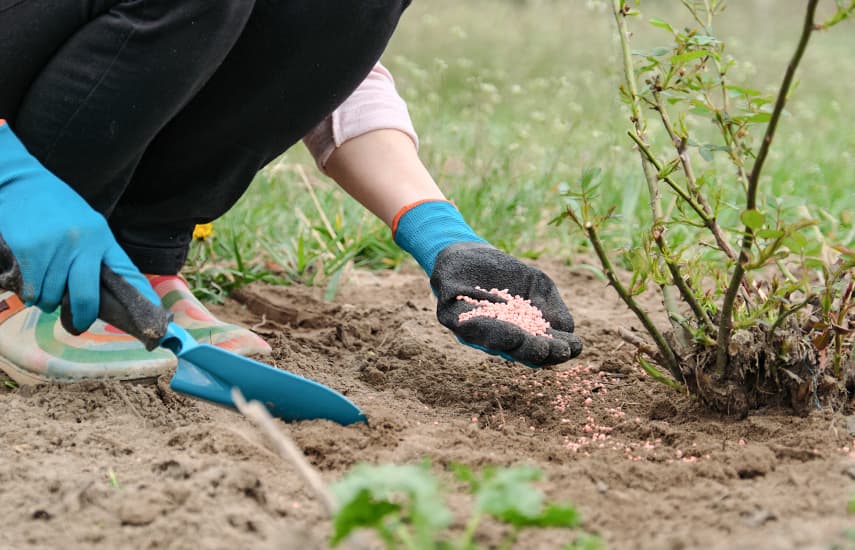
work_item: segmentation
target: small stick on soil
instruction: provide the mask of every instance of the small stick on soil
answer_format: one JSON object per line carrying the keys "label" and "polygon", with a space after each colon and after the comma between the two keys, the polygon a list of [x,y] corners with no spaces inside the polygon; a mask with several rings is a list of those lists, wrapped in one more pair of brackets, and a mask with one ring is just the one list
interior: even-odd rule
{"label": "small stick on soil", "polygon": [[325,227],[331,237],[335,237],[335,243],[340,252],[345,252],[344,246],[341,242],[329,221],[329,220],[319,202],[312,185],[302,165],[296,165],[296,170],[308,192]]}
{"label": "small stick on soil", "polygon": [[502,405],[500,400],[498,391],[494,391],[496,401],[499,411],[501,426],[502,429],[504,429],[506,425],[505,417]]}
{"label": "small stick on soil", "polygon": [[651,346],[640,337],[623,327],[618,327],[618,334],[623,340],[635,346],[637,350],[648,355],[658,362],[662,361],[661,355],[659,354],[658,350]]}
{"label": "small stick on soil", "polygon": [[130,400],[123,388],[121,387],[122,382],[114,382],[113,388],[129,408],[142,422],[143,426],[147,426],[146,418],[143,416]]}
{"label": "small stick on soil", "polygon": [[321,503],[330,518],[334,517],[337,510],[336,501],[324,482],[318,470],[310,464],[300,449],[290,437],[277,428],[273,418],[262,404],[257,401],[247,402],[237,388],[232,388],[232,395],[233,400],[238,410],[249,419],[270,439],[280,456],[292,463],[302,478],[312,490]]}
{"label": "small stick on soil", "polygon": [[250,327],[250,328],[253,332],[267,324],[268,320],[266,314],[263,313],[262,316],[261,321]]}

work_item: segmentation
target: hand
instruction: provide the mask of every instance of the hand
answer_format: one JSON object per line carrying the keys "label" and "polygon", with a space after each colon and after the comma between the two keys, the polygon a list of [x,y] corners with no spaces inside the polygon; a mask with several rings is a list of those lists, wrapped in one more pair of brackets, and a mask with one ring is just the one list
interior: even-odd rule
{"label": "hand", "polygon": [[99,309],[100,275],[102,262],[124,278],[155,304],[161,303],[147,280],[138,270],[115,240],[104,217],[89,206],[84,199],[31,156],[5,123],[0,121],[0,232],[20,269],[18,288],[12,288],[28,306],[34,305],[48,312],[53,311],[60,303],[64,294],[68,292],[73,321],[76,329],[84,331],[96,320]]}
{"label": "hand", "polygon": [[[578,355],[582,349],[582,342],[574,333],[574,320],[552,280],[539,269],[525,265],[515,258],[488,245],[477,243],[461,243],[448,246],[437,256],[431,278],[431,284],[438,297],[437,316],[440,322],[454,332],[460,341],[488,352],[532,366],[542,366],[558,364]],[[457,298],[461,295],[492,302],[503,302],[502,298],[483,290],[476,290],[475,286],[485,289],[508,290],[509,294],[530,300],[550,325],[546,332],[547,336],[533,334],[512,323],[489,317],[477,316],[461,322],[460,315],[473,309],[473,305]]]}
{"label": "hand", "polygon": [[[574,326],[573,319],[551,279],[540,270],[528,266],[511,256],[496,249],[474,233],[454,206],[445,201],[427,201],[413,204],[401,210],[393,223],[395,242],[411,253],[431,278],[431,284],[438,298],[437,317],[442,324],[452,330],[463,343],[495,355],[536,367],[560,363],[578,355],[582,348],[581,340],[573,334]],[[474,308],[457,296],[468,296],[478,300],[503,301],[497,296],[476,288],[508,290],[511,295],[529,299],[551,326],[546,336],[532,334],[512,323],[486,317],[477,317],[461,322],[460,314]]]}

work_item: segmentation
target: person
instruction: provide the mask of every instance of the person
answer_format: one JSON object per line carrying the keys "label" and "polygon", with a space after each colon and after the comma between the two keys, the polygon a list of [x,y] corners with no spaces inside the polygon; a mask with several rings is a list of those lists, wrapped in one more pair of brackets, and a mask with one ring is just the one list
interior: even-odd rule
{"label": "person", "polygon": [[[437,316],[463,343],[534,367],[561,363],[581,352],[572,317],[549,276],[496,249],[474,232],[444,195],[417,156],[417,136],[389,72],[378,61],[409,0],[290,0],[286,1],[244,0],[0,0],[0,226],[0,232],[20,273],[18,293],[0,293],[0,368],[21,383],[64,382],[91,379],[132,379],[159,376],[177,363],[165,348],[148,352],[132,337],[99,320],[99,275],[102,263],[120,275],[148,299],[168,309],[195,338],[246,355],[270,353],[270,345],[249,330],[217,320],[193,295],[180,275],[195,226],[219,218],[238,200],[258,170],[303,138],[321,169],[392,229],[396,243],[412,254],[427,274],[437,299]],[[460,323],[458,314],[471,307],[456,298],[498,299],[474,287],[507,289],[532,301],[552,325],[549,336],[535,336],[510,323],[482,316]],[[58,305],[67,297],[77,337],[62,329]]]}

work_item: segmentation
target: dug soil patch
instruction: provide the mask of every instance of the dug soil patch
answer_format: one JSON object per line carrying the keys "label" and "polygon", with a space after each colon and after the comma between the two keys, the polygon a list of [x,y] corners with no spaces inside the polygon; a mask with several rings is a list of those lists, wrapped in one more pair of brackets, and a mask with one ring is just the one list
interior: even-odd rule
{"label": "dug soil patch", "polygon": [[[461,346],[435,319],[433,298],[423,276],[413,273],[355,273],[334,302],[325,304],[316,288],[252,286],[216,313],[252,327],[273,345],[272,363],[340,390],[365,410],[371,426],[340,427],[320,420],[287,427],[309,458],[331,482],[357,462],[416,462],[429,457],[437,474],[450,481],[444,466],[457,461],[475,466],[527,463],[541,467],[549,477],[543,488],[552,499],[574,501],[583,515],[585,529],[602,535],[609,548],[846,548],[855,546],[847,531],[855,522],[845,511],[855,492],[854,422],[839,411],[815,411],[803,418],[772,410],[755,412],[741,422],[704,413],[693,401],[649,380],[632,364],[630,348],[616,335],[618,326],[633,327],[635,322],[601,281],[558,265],[543,265],[555,278],[577,319],[577,331],[587,346],[579,358],[552,370],[531,370]],[[289,465],[277,457],[254,427],[240,415],[172,393],[166,376],[154,384],[99,383],[0,390],[0,549],[178,548],[324,548],[329,529],[320,507]],[[546,531],[524,535],[518,548],[558,549],[570,539],[565,532]]]}

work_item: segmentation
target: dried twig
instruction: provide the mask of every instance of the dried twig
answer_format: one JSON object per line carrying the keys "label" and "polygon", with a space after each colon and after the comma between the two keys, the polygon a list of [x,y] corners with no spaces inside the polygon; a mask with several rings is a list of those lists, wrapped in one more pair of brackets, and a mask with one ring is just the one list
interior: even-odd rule
{"label": "dried twig", "polygon": [[330,518],[334,516],[337,510],[337,504],[334,497],[325,484],[319,472],[306,458],[294,441],[287,435],[277,428],[273,418],[262,404],[257,401],[246,401],[239,389],[233,387],[231,395],[237,409],[257,426],[271,441],[279,455],[289,461],[296,469],[301,477],[315,494]]}
{"label": "dried twig", "polygon": [[[336,500],[324,482],[319,471],[308,460],[292,438],[278,428],[273,418],[262,403],[254,400],[247,402],[238,388],[233,388],[231,394],[236,407],[240,412],[254,423],[268,438],[273,444],[278,455],[292,464],[304,481],[315,494],[330,519],[334,518],[338,508]],[[365,533],[354,533],[345,543],[345,547],[354,550],[366,550],[371,547],[369,539],[365,537]]]}
{"label": "dried twig", "polygon": [[115,391],[129,408],[142,422],[143,426],[147,426],[146,418],[144,417],[130,400],[122,386],[122,382],[115,382],[113,386],[114,391]]}
{"label": "dried twig", "polygon": [[344,252],[344,247],[337,237],[337,234],[334,230],[315,193],[312,185],[302,165],[297,165],[296,170],[308,192],[319,215],[325,227],[329,234],[335,241],[336,245],[340,252]]}
{"label": "dried twig", "polygon": [[626,342],[636,347],[638,351],[646,354],[658,362],[663,362],[661,355],[655,348],[651,346],[642,338],[623,327],[619,326],[618,329],[618,335]]}
{"label": "dried twig", "polygon": [[262,313],[262,317],[260,321],[249,328],[254,332],[266,325],[268,321],[266,314]]}

